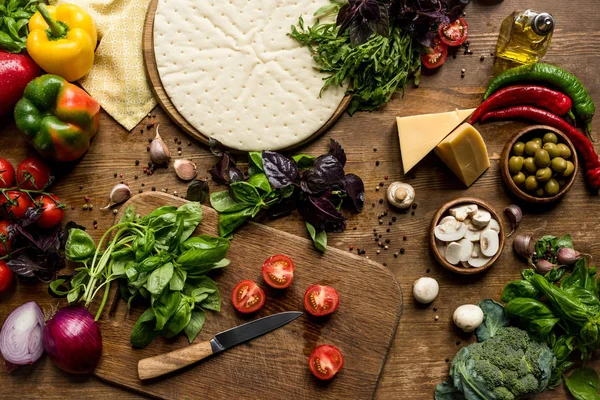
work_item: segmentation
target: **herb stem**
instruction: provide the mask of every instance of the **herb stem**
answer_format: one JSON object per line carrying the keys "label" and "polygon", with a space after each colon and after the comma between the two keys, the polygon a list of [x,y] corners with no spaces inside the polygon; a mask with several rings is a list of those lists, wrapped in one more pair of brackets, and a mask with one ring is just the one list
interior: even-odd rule
{"label": "herb stem", "polygon": [[94,321],[98,321],[101,315],[107,301],[109,295],[110,289],[111,284],[109,283],[112,281],[106,281],[103,285],[107,284],[106,285],[105,290],[102,301],[97,311],[95,316]]}

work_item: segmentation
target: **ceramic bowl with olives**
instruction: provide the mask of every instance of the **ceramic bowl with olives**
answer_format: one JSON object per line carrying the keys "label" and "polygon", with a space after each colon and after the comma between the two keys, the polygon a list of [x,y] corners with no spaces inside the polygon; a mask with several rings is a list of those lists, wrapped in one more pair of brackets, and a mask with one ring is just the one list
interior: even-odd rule
{"label": "ceramic bowl with olives", "polygon": [[573,183],[578,166],[574,147],[567,137],[562,132],[550,127],[538,125],[530,127],[517,134],[507,143],[502,156],[502,173],[505,182],[516,195],[524,200],[532,202],[552,202],[563,196]]}

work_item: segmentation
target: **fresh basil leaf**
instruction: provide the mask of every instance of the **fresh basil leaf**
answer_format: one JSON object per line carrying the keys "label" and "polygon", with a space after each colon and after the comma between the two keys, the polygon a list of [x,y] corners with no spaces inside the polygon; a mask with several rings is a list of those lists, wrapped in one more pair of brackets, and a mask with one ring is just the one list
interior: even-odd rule
{"label": "fresh basil leaf", "polygon": [[68,295],[69,294],[69,290],[61,290],[62,285],[66,282],[66,279],[56,279],[50,283],[49,287],[52,292],[59,297],[63,297]]}
{"label": "fresh basil leaf", "polygon": [[203,234],[190,238],[181,244],[180,248],[182,252],[193,249],[212,249],[220,247],[224,247],[229,248],[230,242],[228,239]]}
{"label": "fresh basil leaf", "polygon": [[269,182],[265,174],[263,173],[256,173],[249,178],[247,182],[251,185],[263,192],[263,196],[270,193],[272,190]]}
{"label": "fresh basil leaf", "polygon": [[525,269],[521,271],[521,275],[523,279],[529,281],[531,277],[537,274],[536,270],[534,269]]}
{"label": "fresh basil leaf", "polygon": [[519,297],[536,299],[539,297],[539,293],[535,287],[531,283],[526,280],[515,281],[509,282],[503,290],[501,300],[505,303],[507,303],[514,299]]}
{"label": "fresh basil leaf", "polygon": [[18,53],[23,49],[23,45],[15,41],[11,36],[4,32],[0,31],[0,49],[1,49],[14,53]]}
{"label": "fresh basil leaf", "polygon": [[[139,290],[145,285],[147,281],[149,276],[148,272],[139,272],[138,274],[136,270],[136,276],[135,274],[132,278],[128,278],[129,280],[128,285],[138,290]],[[126,270],[126,274],[128,270]]]}
{"label": "fresh basil leaf", "polygon": [[214,311],[219,312],[221,308],[221,300],[220,293],[217,291],[213,293],[208,295],[208,297],[201,302],[200,305],[203,309],[213,310]]}
{"label": "fresh basil leaf", "polygon": [[126,270],[130,268],[135,266],[135,262],[133,259],[121,258],[122,259],[115,260],[111,260],[111,266],[112,264],[111,271],[112,269],[111,275],[116,276],[120,276],[124,275]]}
{"label": "fresh basil leaf", "polygon": [[230,196],[229,191],[222,191],[220,192],[212,193],[210,197],[210,201],[211,205],[214,209],[220,213],[233,212],[239,211],[254,205],[247,203],[241,202],[235,199]]}
{"label": "fresh basil leaf", "polygon": [[155,238],[153,230],[147,229],[142,237],[141,234],[135,238],[132,244],[132,249],[135,253],[135,259],[138,263],[143,260],[149,256],[154,248],[155,242]]}
{"label": "fresh basil leaf", "polygon": [[176,259],[176,263],[184,269],[202,268],[203,266],[212,265],[225,258],[229,245],[228,243],[211,249],[191,249],[184,252]]}
{"label": "fresh basil leaf", "polygon": [[186,297],[181,296],[177,309],[168,322],[161,333],[164,337],[169,338],[173,337],[179,333],[187,326],[190,321],[191,317],[191,307],[189,303],[185,298]]}
{"label": "fresh basil leaf", "polygon": [[79,298],[81,292],[82,286],[77,286],[79,287],[72,288],[67,295],[67,300],[69,304],[76,302]]}
{"label": "fresh basil leaf", "polygon": [[189,185],[187,189],[186,196],[187,200],[201,203],[205,203],[209,196],[209,185],[207,179],[194,179]]}
{"label": "fresh basil leaf", "polygon": [[331,201],[332,196],[327,194],[317,198],[309,196],[303,201],[300,202],[298,209],[299,214],[308,222],[312,224],[318,232],[319,231],[323,230],[327,232],[344,232],[346,225],[346,219]]}
{"label": "fresh basil leaf", "polygon": [[132,266],[133,267],[126,268],[125,270],[125,274],[127,278],[129,281],[133,281],[137,278],[138,274],[138,272],[136,268]]}
{"label": "fresh basil leaf", "polygon": [[556,242],[555,246],[557,250],[561,248],[565,247],[573,249],[572,237],[568,234],[556,240]]}
{"label": "fresh basil leaf", "polygon": [[119,221],[119,223],[128,222],[133,222],[135,218],[135,209],[133,205],[130,205],[125,211],[122,215]]}
{"label": "fresh basil leaf", "polygon": [[177,209],[177,214],[183,218],[183,230],[180,237],[180,242],[182,242],[189,238],[203,219],[203,212],[202,205],[197,202],[191,202],[182,206]]}
{"label": "fresh basil leaf", "polygon": [[558,268],[554,267],[548,272],[543,276],[550,282],[554,283],[559,281],[567,271],[567,267],[563,266]]}
{"label": "fresh basil leaf", "polygon": [[149,276],[145,286],[148,291],[152,294],[157,296],[160,295],[169,283],[174,273],[174,268],[172,263],[168,263],[156,269]]}
{"label": "fresh basil leaf", "polygon": [[186,278],[187,278],[187,272],[178,267],[177,266],[174,270],[173,275],[169,283],[169,289],[173,291],[179,291],[183,290]]}
{"label": "fresh basil leaf", "polygon": [[279,153],[270,151],[263,151],[262,153],[263,165],[264,171],[272,188],[277,189],[291,185],[297,182],[299,176],[296,164],[293,160]]}
{"label": "fresh basil leaf", "polygon": [[158,336],[159,332],[154,330],[154,323],[155,317],[154,312],[152,308],[148,308],[138,319],[135,324],[131,333],[130,338],[130,343],[135,347],[140,348],[144,348],[149,344]]}
{"label": "fresh basil leaf", "polygon": [[126,259],[130,259],[134,260],[135,258],[135,251],[130,247],[123,247],[122,249],[114,251],[111,254],[111,259],[113,260]]}
{"label": "fresh basil leaf", "polygon": [[248,172],[250,176],[251,177],[256,174],[263,172],[263,168],[262,153],[260,152],[249,152],[248,157]]}
{"label": "fresh basil leaf", "polygon": [[576,370],[569,376],[565,378],[565,385],[573,397],[577,400],[600,400],[599,388],[600,384],[600,379],[598,375],[598,372],[591,368],[587,367],[583,367]]}
{"label": "fresh basil leaf", "polygon": [[292,157],[295,162],[296,162],[297,168],[299,170],[307,169],[312,168],[317,157],[310,155],[304,154],[300,154]]}
{"label": "fresh basil leaf", "polygon": [[190,267],[186,269],[188,276],[191,279],[206,275],[208,273],[213,270],[223,268],[229,265],[231,261],[227,259],[223,259],[218,262],[213,264],[206,264],[206,265]]}
{"label": "fresh basil leaf", "polygon": [[315,227],[311,224],[309,222],[305,222],[307,230],[310,236],[313,241],[314,246],[321,252],[325,252],[327,247],[327,235],[325,231],[321,231],[317,233]]}
{"label": "fresh basil leaf", "polygon": [[70,283],[71,287],[74,288],[78,287],[85,284],[89,279],[89,274],[85,271],[80,271],[75,275],[71,278]]}
{"label": "fresh basil leaf", "polygon": [[478,305],[482,310],[484,314],[484,322],[477,328],[476,333],[479,342],[481,342],[489,339],[497,333],[499,329],[509,325],[509,320],[505,313],[504,307],[500,304],[490,299],[480,301]]}
{"label": "fresh basil leaf", "polygon": [[518,318],[519,324],[531,334],[531,336],[537,340],[546,340],[546,339],[554,327],[560,320],[546,305],[535,299],[527,298],[515,298],[508,303],[505,308],[506,315],[510,318]]}
{"label": "fresh basil leaf", "polygon": [[[187,287],[190,296],[199,302],[202,308],[216,311],[220,311],[221,301],[217,284],[211,279],[205,276],[193,279],[193,285]],[[204,295],[208,294],[208,296]]]}
{"label": "fresh basil leaf", "polygon": [[222,237],[226,237],[229,235],[237,228],[247,221],[251,216],[254,210],[254,206],[251,206],[235,212],[221,213],[219,216],[219,235]]}
{"label": "fresh basil leaf", "polygon": [[82,262],[87,260],[92,257],[96,250],[96,247],[94,241],[88,233],[80,229],[72,228],[69,232],[67,241],[65,245],[65,256],[69,261]]}
{"label": "fresh basil leaf", "polygon": [[171,261],[172,257],[169,253],[163,252],[158,255],[149,257],[144,260],[138,264],[137,268],[136,268],[138,272],[148,272],[153,270],[165,264],[170,261]]}
{"label": "fresh basil leaf", "polygon": [[190,344],[195,340],[199,333],[202,329],[205,323],[206,319],[205,312],[201,309],[194,309],[191,314],[190,322],[185,326],[184,331],[188,339]]}
{"label": "fresh basil leaf", "polygon": [[[143,225],[150,225],[152,221],[161,216],[167,214],[173,214],[172,218],[174,223],[175,217],[174,213],[176,212],[177,208],[173,206],[162,206],[154,210],[149,214],[143,218],[140,222]],[[156,230],[156,227],[152,228]]]}
{"label": "fresh basil leaf", "polygon": [[152,297],[152,309],[156,318],[156,324],[155,329],[159,331],[163,329],[169,319],[175,312],[179,304],[181,295],[180,292],[176,291],[165,290],[160,297],[156,298]]}
{"label": "fresh basil leaf", "polygon": [[[160,228],[159,230],[155,231],[155,247],[160,250],[165,251],[172,251],[176,248],[179,243],[179,239],[183,232],[184,226],[184,222],[182,216],[173,214],[175,218],[173,223]],[[157,220],[161,218],[166,216],[162,216],[157,218]]]}
{"label": "fresh basil leaf", "polygon": [[261,197],[256,188],[244,181],[240,181],[231,184],[230,186],[234,196],[238,201],[255,205],[261,202]]}

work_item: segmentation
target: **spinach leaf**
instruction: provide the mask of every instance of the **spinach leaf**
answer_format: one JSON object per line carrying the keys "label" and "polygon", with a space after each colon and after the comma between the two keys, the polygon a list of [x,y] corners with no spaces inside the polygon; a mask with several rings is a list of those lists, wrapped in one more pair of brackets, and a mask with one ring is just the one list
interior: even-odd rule
{"label": "spinach leaf", "polygon": [[310,222],[305,222],[307,230],[312,240],[315,247],[321,252],[325,252],[327,247],[327,233],[324,231],[320,231],[317,233],[315,228]]}
{"label": "spinach leaf", "polygon": [[183,290],[186,278],[187,278],[187,272],[178,267],[175,267],[172,278],[171,279],[169,283],[169,289],[173,291],[179,291]]}
{"label": "spinach leaf", "polygon": [[155,316],[152,308],[148,308],[138,319],[135,324],[130,336],[130,342],[134,347],[143,348],[149,344],[158,336],[159,332],[153,329],[154,324]]}
{"label": "spinach leaf", "polygon": [[87,260],[95,253],[96,249],[94,241],[88,233],[81,229],[73,228],[69,231],[68,238],[65,247],[65,256],[69,261],[82,262]]}
{"label": "spinach leaf", "polygon": [[263,192],[263,196],[269,194],[272,190],[269,182],[265,174],[263,173],[256,173],[249,178],[247,182],[254,187]]}
{"label": "spinach leaf", "polygon": [[254,211],[254,205],[235,212],[221,213],[219,216],[219,235],[222,237],[226,237],[230,235],[233,231],[244,223],[253,215]]}
{"label": "spinach leaf", "polygon": [[205,323],[206,319],[205,312],[201,309],[194,309],[191,314],[190,322],[185,326],[184,331],[188,339],[190,344],[192,343],[199,333],[203,327]]}
{"label": "spinach leaf", "polygon": [[282,188],[290,185],[294,183],[298,180],[298,171],[295,161],[279,153],[270,151],[263,151],[262,154],[263,168],[266,175],[271,186],[276,189]]}
{"label": "spinach leaf", "polygon": [[186,196],[187,200],[201,203],[205,203],[209,196],[209,187],[207,179],[194,179],[189,185],[187,189]]}
{"label": "spinach leaf", "polygon": [[292,157],[293,159],[296,163],[297,167],[299,170],[312,168],[317,157],[310,155],[304,154],[300,154]]}
{"label": "spinach leaf", "polygon": [[214,209],[220,213],[227,213],[239,211],[249,207],[253,206],[253,204],[241,202],[235,199],[230,196],[229,191],[222,191],[220,192],[212,193],[210,197],[210,201],[211,205]]}
{"label": "spinach leaf", "polygon": [[177,309],[168,322],[161,333],[164,337],[169,338],[173,337],[179,333],[187,326],[190,321],[191,317],[191,308],[190,304],[187,299],[183,296],[181,296]]}
{"label": "spinach leaf", "polygon": [[541,302],[535,299],[527,298],[515,298],[508,303],[505,308],[506,315],[510,318],[519,318],[519,324],[531,334],[536,340],[545,340],[548,336],[554,327],[560,320],[551,309]]}
{"label": "spinach leaf", "polygon": [[526,280],[520,280],[518,281],[513,281],[508,283],[504,289],[502,293],[501,301],[507,303],[514,299],[519,297],[536,299],[539,297],[539,293],[535,287],[531,283]]}
{"label": "spinach leaf", "polygon": [[236,200],[240,202],[254,205],[258,204],[262,201],[260,195],[255,187],[248,183],[244,181],[231,183],[230,187]]}
{"label": "spinach leaf", "polygon": [[157,296],[161,294],[165,288],[169,283],[173,275],[174,271],[173,264],[170,262],[154,270],[149,276],[145,286],[148,291],[152,294]]}
{"label": "spinach leaf", "polygon": [[203,212],[202,205],[197,202],[190,202],[178,208],[176,212],[183,221],[183,230],[180,237],[179,241],[182,242],[189,238],[203,219]]}
{"label": "spinach leaf", "polygon": [[179,291],[175,291],[165,290],[160,297],[153,297],[151,302],[153,311],[156,318],[156,324],[155,329],[158,331],[162,330],[169,319],[173,315],[177,309],[181,296]]}
{"label": "spinach leaf", "polygon": [[484,314],[484,322],[477,328],[476,333],[479,342],[481,342],[489,339],[497,333],[499,329],[509,325],[509,320],[505,314],[505,308],[500,304],[491,299],[487,299],[480,302],[478,305],[482,310]]}
{"label": "spinach leaf", "polygon": [[574,371],[569,377],[565,377],[565,385],[573,397],[578,400],[600,400],[599,388],[600,384],[600,379],[597,372],[594,369],[586,367],[582,367]]}
{"label": "spinach leaf", "polygon": [[122,215],[119,221],[119,223],[128,222],[133,222],[135,218],[135,209],[133,205],[130,205],[125,211]]}
{"label": "spinach leaf", "polygon": [[[154,248],[155,240],[154,232],[150,229],[146,229],[143,236],[137,236],[133,242],[131,247],[135,254],[135,259],[138,263],[148,257]],[[114,259],[114,253],[113,256]]]}

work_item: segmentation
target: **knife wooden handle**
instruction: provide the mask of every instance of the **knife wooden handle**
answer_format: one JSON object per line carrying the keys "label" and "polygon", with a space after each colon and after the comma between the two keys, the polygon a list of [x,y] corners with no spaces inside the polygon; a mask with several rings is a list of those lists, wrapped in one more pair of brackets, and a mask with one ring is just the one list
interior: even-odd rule
{"label": "knife wooden handle", "polygon": [[144,380],[158,377],[188,366],[213,354],[210,341],[205,341],[177,350],[152,357],[141,359],[138,364],[138,374],[140,379]]}

